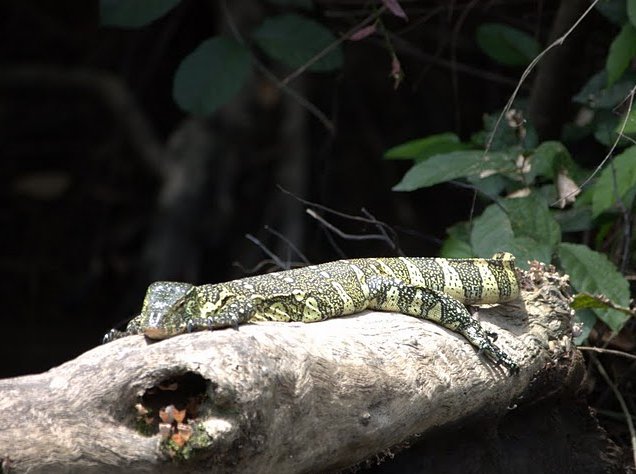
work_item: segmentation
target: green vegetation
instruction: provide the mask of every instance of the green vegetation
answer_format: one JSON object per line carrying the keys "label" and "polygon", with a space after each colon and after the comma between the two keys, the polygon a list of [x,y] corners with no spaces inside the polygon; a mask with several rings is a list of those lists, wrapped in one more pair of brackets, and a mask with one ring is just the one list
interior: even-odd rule
{"label": "green vegetation", "polygon": [[[519,266],[527,268],[527,262],[534,259],[547,263],[553,262],[570,276],[573,287],[580,293],[575,300],[577,315],[585,324],[578,341],[584,341],[597,317],[616,333],[634,313],[627,308],[630,302],[629,283],[611,260],[626,262],[633,244],[631,215],[636,194],[636,144],[622,137],[636,136],[636,113],[631,107],[635,82],[628,66],[636,54],[636,1],[627,1],[628,17],[618,17],[624,24],[610,47],[605,70],[593,76],[573,100],[589,113],[591,120],[585,123],[569,123],[564,129],[563,140],[538,143],[534,129],[523,116],[524,100],[518,100],[499,120],[494,116],[485,116],[483,129],[464,142],[451,132],[423,137],[394,147],[386,152],[385,158],[413,160],[413,165],[395,186],[394,191],[410,191],[454,180],[461,180],[473,187],[485,207],[479,215],[450,227],[441,252],[444,257],[487,256],[502,249],[517,255]],[[534,40],[524,33],[506,25],[485,24],[477,30],[477,43],[493,60],[506,65],[527,66],[539,52]],[[568,151],[568,145],[589,136],[621,153],[608,159],[597,170],[581,168]],[[627,100],[630,106],[620,119],[610,112]],[[586,245],[574,243],[583,241],[583,235],[596,236]]]}

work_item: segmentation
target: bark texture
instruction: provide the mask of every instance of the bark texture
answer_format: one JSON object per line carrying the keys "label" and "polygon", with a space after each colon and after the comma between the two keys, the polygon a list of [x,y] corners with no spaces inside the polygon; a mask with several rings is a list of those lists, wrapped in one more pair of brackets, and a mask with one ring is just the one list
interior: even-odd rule
{"label": "bark texture", "polygon": [[517,407],[531,404],[563,392],[577,393],[584,376],[583,364],[571,345],[571,314],[566,297],[567,283],[564,278],[538,267],[526,274],[522,299],[514,304],[479,309],[478,316],[486,328],[499,334],[498,343],[514,357],[522,370],[513,377],[481,356],[461,337],[430,322],[398,314],[373,312],[311,324],[293,323],[265,323],[241,326],[239,330],[224,330],[183,335],[157,343],[149,343],[141,336],[127,337],[99,347],[45,373],[0,381],[0,456],[9,472],[246,472],[300,472],[333,471],[355,465],[434,430],[455,429],[471,419],[497,420]]}

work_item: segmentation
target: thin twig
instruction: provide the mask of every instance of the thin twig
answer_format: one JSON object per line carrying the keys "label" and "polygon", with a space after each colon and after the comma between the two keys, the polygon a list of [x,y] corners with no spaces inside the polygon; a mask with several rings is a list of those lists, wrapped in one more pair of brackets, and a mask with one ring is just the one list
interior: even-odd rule
{"label": "thin twig", "polygon": [[308,265],[311,263],[304,254],[286,237],[284,235],[273,229],[265,224],[264,229],[280,239],[293,251],[297,254],[304,263]]}
{"label": "thin twig", "polygon": [[290,268],[290,264],[285,264],[281,259],[270,250],[258,239],[249,233],[244,235],[246,238],[255,244],[265,252],[276,264],[279,268],[287,270]]}
{"label": "thin twig", "polygon": [[327,240],[332,248],[336,253],[340,259],[346,259],[347,255],[344,251],[338,244],[332,233],[328,231],[325,227],[320,227],[321,231],[325,234]]}
{"label": "thin twig", "polygon": [[600,0],[595,0],[582,15],[577,20],[571,28],[564,34],[553,42],[536,57],[533,60],[527,67],[523,73],[507,103],[498,118],[489,137],[486,147],[484,151],[484,157],[489,152],[497,130],[503,118],[511,107],[524,81],[540,60],[552,49],[557,46],[560,46],[565,40],[576,28],[579,24],[588,14]]}
{"label": "thin twig", "polygon": [[621,197],[619,192],[615,165],[613,160],[609,165],[612,175],[612,182],[613,192],[615,196],[615,199],[623,219],[623,237],[620,269],[621,273],[625,273],[627,269],[630,247],[630,236],[631,232],[630,225],[630,214]]}
{"label": "thin twig", "polygon": [[[433,54],[422,51],[401,37],[389,32],[391,41],[396,47],[400,51],[401,55],[405,54],[417,60],[440,67],[449,69],[454,67],[457,72],[498,84],[513,87],[517,84],[517,80],[495,73],[481,70],[459,62],[454,64],[449,60],[441,58],[437,53]],[[374,44],[379,44],[377,40]],[[369,41],[373,42],[373,38]]]}
{"label": "thin twig", "polygon": [[506,209],[501,203],[497,196],[489,193],[485,191],[470,183],[465,183],[460,181],[454,180],[450,180],[449,184],[462,188],[468,189],[474,191],[472,204],[471,209],[471,221],[472,219],[472,213],[476,204],[476,197],[478,193],[486,197],[499,207],[503,212],[508,213]]}
{"label": "thin twig", "polygon": [[[259,273],[261,269],[268,265],[273,265],[278,267],[278,264],[274,260],[270,259],[263,259],[256,264],[252,267],[248,268],[242,265],[240,262],[236,261],[232,263],[233,266],[240,269],[244,273],[250,275],[257,273]],[[290,268],[296,268],[300,267],[305,266],[303,262],[290,262]]]}
{"label": "thin twig", "polygon": [[313,64],[319,60],[350,37],[359,30],[372,21],[375,21],[380,15],[386,11],[386,6],[383,6],[369,15],[361,22],[350,29],[346,32],[338,39],[327,46],[286,77],[279,82],[284,85],[288,85],[293,80],[308,69]]}
{"label": "thin twig", "polygon": [[433,17],[440,13],[445,9],[445,5],[438,5],[440,6],[434,7],[424,14],[415,20],[411,21],[404,27],[399,30],[396,34],[400,36],[404,36],[411,31],[419,27]]}
{"label": "thin twig", "polygon": [[341,212],[328,207],[302,198],[287,190],[278,184],[278,189],[282,192],[291,196],[301,203],[324,211],[343,218],[374,225],[382,225],[391,235],[391,240],[397,241],[397,237],[395,232],[391,226],[374,218],[372,219],[366,217],[362,217]]}
{"label": "thin twig", "polygon": [[[596,415],[603,416],[611,419],[615,421],[622,421],[624,418],[624,414],[621,412],[617,412],[609,410],[604,410],[596,407],[595,406],[594,411]],[[635,416],[632,416],[633,421],[634,420]]]}
{"label": "thin twig", "polygon": [[[336,132],[333,124],[321,110],[309,101],[280,80],[260,61],[254,53],[250,50],[251,55],[254,62],[259,71],[283,91],[295,100],[312,115],[323,124],[323,125],[332,135]],[[226,17],[228,25],[234,36],[237,41],[247,48],[250,49],[235,23],[227,5],[227,0],[222,0],[221,5],[222,9]]]}
{"label": "thin twig", "polygon": [[636,355],[631,354],[627,352],[610,349],[603,348],[599,347],[587,346],[576,346],[580,350],[594,352],[606,354],[610,354],[636,360]]}
{"label": "thin twig", "polygon": [[[589,176],[579,185],[579,189],[583,188],[598,174],[605,164],[612,156],[615,149],[623,136],[623,133],[626,126],[633,103],[635,92],[636,94],[636,86],[631,89],[627,97],[624,99],[628,101],[628,108],[616,139],[613,143],[610,149],[601,162]],[[578,189],[562,197],[557,201],[550,205],[554,205],[563,199],[565,199],[578,193]]]}
{"label": "thin twig", "polygon": [[603,366],[594,355],[592,358],[600,374],[613,392],[622,409],[629,432],[630,436],[634,466],[636,467],[636,432],[631,414],[622,395],[616,386],[609,377]]}
{"label": "thin twig", "polygon": [[[346,233],[327,221],[322,217],[317,214],[313,209],[307,207],[306,213],[321,223],[322,225],[338,235],[339,236],[345,239],[352,240],[378,240],[386,242],[387,238],[381,234],[352,234]],[[390,238],[388,241],[390,242]]]}
{"label": "thin twig", "polygon": [[388,234],[385,229],[370,212],[363,207],[361,211],[366,217],[376,222],[375,226],[381,234],[385,237],[386,241],[390,243],[392,249],[400,254],[400,256],[404,256],[396,241],[393,240]]}

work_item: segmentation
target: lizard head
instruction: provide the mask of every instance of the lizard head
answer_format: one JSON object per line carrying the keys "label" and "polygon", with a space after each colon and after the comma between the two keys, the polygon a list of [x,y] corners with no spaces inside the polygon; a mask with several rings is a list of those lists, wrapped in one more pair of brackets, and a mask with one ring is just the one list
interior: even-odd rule
{"label": "lizard head", "polygon": [[147,290],[140,315],[136,324],[149,339],[164,339],[185,332],[188,318],[187,313],[196,302],[196,287],[188,283],[160,281],[152,283]]}
{"label": "lizard head", "polygon": [[150,339],[163,339],[187,332],[197,331],[203,329],[211,329],[222,328],[231,326],[236,327],[242,314],[250,314],[252,304],[248,301],[241,305],[230,303],[236,300],[236,295],[228,285],[211,285],[195,286],[187,283],[171,282],[155,282],[148,288],[140,316],[134,320],[137,333],[141,332]]}

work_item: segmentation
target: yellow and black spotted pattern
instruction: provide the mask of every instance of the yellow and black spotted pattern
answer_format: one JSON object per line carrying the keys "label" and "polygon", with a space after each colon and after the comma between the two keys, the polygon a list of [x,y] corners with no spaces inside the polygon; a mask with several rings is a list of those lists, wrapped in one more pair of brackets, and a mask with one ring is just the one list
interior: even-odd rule
{"label": "yellow and black spotted pattern", "polygon": [[313,322],[355,313],[368,309],[397,312],[434,321],[462,335],[471,343],[495,362],[503,365],[513,372],[518,370],[517,364],[493,342],[496,335],[487,333],[466,309],[465,304],[487,304],[507,302],[518,297],[519,288],[513,255],[500,252],[490,259],[394,258],[375,258],[343,260],[241,279],[223,283],[197,286],[174,282],[156,282],[149,287],[141,313],[129,323],[126,332],[111,331],[104,339],[109,340],[125,335],[142,333],[153,339],[162,339],[186,332],[236,326],[251,321],[292,321]]}

